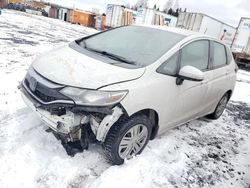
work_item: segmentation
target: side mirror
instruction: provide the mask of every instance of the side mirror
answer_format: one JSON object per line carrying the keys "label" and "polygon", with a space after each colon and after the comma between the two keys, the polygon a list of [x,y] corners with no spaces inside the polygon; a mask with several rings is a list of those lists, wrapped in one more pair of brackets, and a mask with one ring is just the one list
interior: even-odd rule
{"label": "side mirror", "polygon": [[204,78],[204,73],[198,69],[192,66],[185,66],[181,68],[178,75],[177,81],[177,85],[178,85],[182,84],[183,80],[198,81],[202,81]]}

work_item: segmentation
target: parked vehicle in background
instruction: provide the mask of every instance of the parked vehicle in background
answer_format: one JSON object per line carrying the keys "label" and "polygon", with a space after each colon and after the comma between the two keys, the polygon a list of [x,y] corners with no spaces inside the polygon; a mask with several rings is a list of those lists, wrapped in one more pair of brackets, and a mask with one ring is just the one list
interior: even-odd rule
{"label": "parked vehicle in background", "polygon": [[236,62],[240,65],[247,66],[245,67],[250,67],[250,18],[241,18],[237,30],[234,40],[232,44],[232,49]]}
{"label": "parked vehicle in background", "polygon": [[198,32],[212,36],[225,43],[226,45],[231,46],[237,29],[227,24],[216,19],[201,13],[181,12],[179,15],[177,22],[177,27],[178,27]]}
{"label": "parked vehicle in background", "polygon": [[124,6],[112,4],[108,4],[107,6],[106,15],[106,27],[108,28],[112,28],[126,25],[130,25],[134,23],[135,15],[136,15],[136,11],[126,8]]}
{"label": "parked vehicle in background", "polygon": [[146,8],[138,8],[138,9],[135,21],[136,24],[156,25],[164,25],[172,27],[175,27],[177,22],[177,17],[167,14],[163,12],[158,11],[154,9]]}
{"label": "parked vehicle in background", "polygon": [[38,15],[41,16],[42,14],[42,12],[38,10],[28,9],[26,7],[25,12],[26,12],[30,14]]}
{"label": "parked vehicle in background", "polygon": [[154,9],[146,8],[138,8],[138,10],[137,11],[126,8],[125,7],[120,5],[109,4],[107,5],[106,18],[106,25],[108,28],[112,28],[122,26],[134,24],[156,25],[164,25],[172,27],[176,27],[177,17],[158,11]]}
{"label": "parked vehicle in background", "polygon": [[209,118],[216,119],[221,116],[233,92],[235,84],[237,67],[232,56],[230,49],[220,41],[207,35],[175,28],[159,26],[135,26],[121,27],[76,40],[66,46],[40,56],[33,62],[20,86],[23,98],[27,105],[31,107],[37,114],[64,143],[78,142],[82,148],[87,148],[90,136],[103,144],[106,154],[114,164],[122,164],[125,159],[129,159],[135,155],[140,154],[147,144],[149,140],[171,128],[200,117],[208,115]]}

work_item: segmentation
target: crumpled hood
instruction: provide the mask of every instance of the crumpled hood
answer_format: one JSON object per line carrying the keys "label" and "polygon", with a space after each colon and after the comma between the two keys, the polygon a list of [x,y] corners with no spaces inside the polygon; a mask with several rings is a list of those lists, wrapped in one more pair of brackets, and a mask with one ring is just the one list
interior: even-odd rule
{"label": "crumpled hood", "polygon": [[38,57],[32,64],[34,69],[40,74],[44,77],[56,83],[76,87],[92,89],[96,89],[106,85],[136,79],[142,76],[146,68],[129,69],[105,63],[80,53],[72,49],[68,46],[64,46],[53,51],[49,52]]}

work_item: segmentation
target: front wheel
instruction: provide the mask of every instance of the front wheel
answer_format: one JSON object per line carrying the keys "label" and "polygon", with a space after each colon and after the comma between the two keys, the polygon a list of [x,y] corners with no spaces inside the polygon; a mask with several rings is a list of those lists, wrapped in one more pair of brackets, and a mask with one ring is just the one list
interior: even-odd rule
{"label": "front wheel", "polygon": [[211,119],[217,119],[221,116],[225,109],[229,99],[229,95],[227,92],[221,99],[217,105],[217,106],[214,112],[213,113],[208,115],[207,117]]}
{"label": "front wheel", "polygon": [[132,119],[123,118],[114,125],[109,132],[107,136],[104,144],[104,148],[108,157],[113,164],[118,165],[123,164],[124,160],[125,159],[129,159],[136,155],[141,153],[147,144],[149,140],[151,134],[152,126],[153,126],[150,120],[144,115],[139,115],[141,116],[137,116],[130,118]]}

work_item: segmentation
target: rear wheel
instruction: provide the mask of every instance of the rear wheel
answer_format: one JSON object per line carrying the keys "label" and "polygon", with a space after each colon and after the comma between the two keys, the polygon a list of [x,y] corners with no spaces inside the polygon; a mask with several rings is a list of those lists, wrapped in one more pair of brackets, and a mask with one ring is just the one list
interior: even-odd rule
{"label": "rear wheel", "polygon": [[214,112],[213,113],[208,115],[207,117],[211,119],[217,119],[221,116],[225,109],[229,99],[229,95],[227,92],[221,99],[217,105],[217,106]]}
{"label": "rear wheel", "polygon": [[112,127],[106,138],[104,145],[105,150],[108,157],[113,164],[119,165],[123,163],[125,159],[129,159],[136,155],[141,153],[147,144],[149,140],[151,134],[152,126],[153,126],[150,120],[144,115],[139,115],[141,116],[136,116],[129,119],[126,118],[119,121]]}

